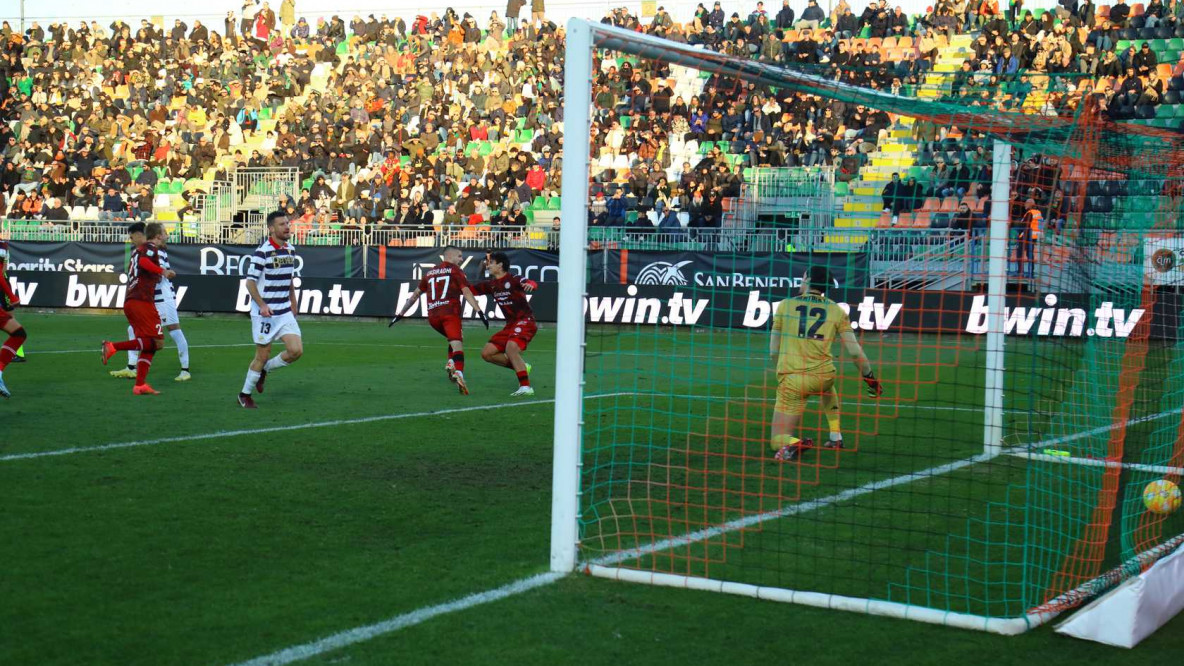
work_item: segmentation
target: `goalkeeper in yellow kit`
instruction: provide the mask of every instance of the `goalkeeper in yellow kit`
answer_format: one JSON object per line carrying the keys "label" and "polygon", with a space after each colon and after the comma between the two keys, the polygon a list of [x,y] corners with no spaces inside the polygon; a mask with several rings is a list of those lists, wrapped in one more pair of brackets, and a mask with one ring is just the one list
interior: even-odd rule
{"label": "goalkeeper in yellow kit", "polygon": [[794,435],[798,428],[809,397],[819,394],[830,432],[825,448],[842,448],[838,396],[835,390],[836,373],[832,350],[836,336],[861,372],[869,397],[878,398],[883,389],[853,331],[848,314],[824,294],[832,281],[826,267],[814,266],[807,271],[803,280],[801,294],[779,303],[773,318],[770,352],[777,368],[778,382],[772,429],[771,446],[778,461],[786,462],[796,460],[803,451],[815,445],[810,438],[801,439]]}

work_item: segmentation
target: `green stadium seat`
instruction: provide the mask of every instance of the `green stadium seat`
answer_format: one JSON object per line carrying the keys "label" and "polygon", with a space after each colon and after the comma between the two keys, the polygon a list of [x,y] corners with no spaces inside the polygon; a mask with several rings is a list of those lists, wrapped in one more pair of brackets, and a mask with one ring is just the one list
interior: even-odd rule
{"label": "green stadium seat", "polygon": [[520,117],[516,119],[516,129],[521,130],[525,128],[526,118],[524,117]]}
{"label": "green stadium seat", "polygon": [[336,55],[347,55],[349,48],[348,41],[341,41],[336,47]]}
{"label": "green stadium seat", "polygon": [[623,129],[629,129],[631,125],[632,118],[629,116],[620,116],[619,121]]}
{"label": "green stadium seat", "polygon": [[561,197],[553,197],[547,201],[547,210],[556,211],[561,210]]}
{"label": "green stadium seat", "polygon": [[845,182],[840,181],[835,183],[835,196],[840,197],[845,197],[849,195],[849,184]]}
{"label": "green stadium seat", "polygon": [[492,142],[488,141],[480,141],[479,153],[482,157],[486,157],[492,154],[493,150]]}
{"label": "green stadium seat", "polygon": [[547,202],[545,198],[541,196],[535,197],[530,206],[531,209],[538,210],[546,210],[547,206]]}
{"label": "green stadium seat", "polygon": [[1151,50],[1158,53],[1167,49],[1167,39],[1152,39],[1147,41]]}

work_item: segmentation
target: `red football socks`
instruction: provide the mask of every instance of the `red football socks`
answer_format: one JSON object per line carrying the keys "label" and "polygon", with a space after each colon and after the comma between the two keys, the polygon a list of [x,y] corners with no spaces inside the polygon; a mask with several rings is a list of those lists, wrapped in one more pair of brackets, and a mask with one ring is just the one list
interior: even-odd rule
{"label": "red football socks", "polygon": [[146,378],[151,366],[154,351],[145,351],[140,354],[136,367],[136,385],[139,386],[146,384]]}
{"label": "red football socks", "polygon": [[17,352],[25,342],[27,338],[23,329],[19,329],[17,333],[10,334],[3,346],[0,346],[0,371],[4,370],[7,365],[15,358]]}
{"label": "red football socks", "polygon": [[459,372],[463,372],[464,366],[464,352],[453,352],[451,355],[454,364],[455,370]]}
{"label": "red football socks", "polygon": [[516,373],[520,386],[527,387],[525,386],[530,386],[529,376],[527,371],[523,370],[524,371],[517,371]]}

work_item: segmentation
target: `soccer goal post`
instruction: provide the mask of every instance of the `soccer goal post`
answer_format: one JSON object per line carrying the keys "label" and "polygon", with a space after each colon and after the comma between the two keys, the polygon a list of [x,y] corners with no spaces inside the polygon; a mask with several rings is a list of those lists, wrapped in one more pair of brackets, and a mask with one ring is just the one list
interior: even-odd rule
{"label": "soccer goal post", "polygon": [[1180,148],[1158,129],[1116,126],[1074,95],[1080,79],[1051,76],[968,88],[953,75],[969,44],[944,43],[930,71],[891,91],[863,85],[872,73],[767,51],[719,52],[573,18],[567,25],[551,555],[551,570],[862,612],[1008,634],[1022,633],[1145,569],[1184,542],[1184,512],[1144,500],[1146,489],[1175,487],[1184,466],[1183,238],[1179,216],[1184,185]]}

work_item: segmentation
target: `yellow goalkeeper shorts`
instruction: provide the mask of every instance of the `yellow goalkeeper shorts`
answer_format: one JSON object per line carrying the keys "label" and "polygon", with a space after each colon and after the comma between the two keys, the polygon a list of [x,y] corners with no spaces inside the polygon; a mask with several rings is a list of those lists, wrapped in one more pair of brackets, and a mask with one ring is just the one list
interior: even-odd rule
{"label": "yellow goalkeeper shorts", "polygon": [[776,412],[792,415],[801,415],[805,410],[808,398],[813,395],[819,395],[830,392],[834,387],[836,376],[834,372],[813,374],[779,374],[778,379],[777,396],[775,408]]}

